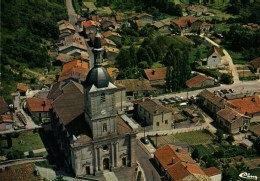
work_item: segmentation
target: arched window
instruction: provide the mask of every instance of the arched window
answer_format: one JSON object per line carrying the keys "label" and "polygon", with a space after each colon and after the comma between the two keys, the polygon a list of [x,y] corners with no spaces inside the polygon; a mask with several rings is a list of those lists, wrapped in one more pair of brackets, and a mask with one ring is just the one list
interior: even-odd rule
{"label": "arched window", "polygon": [[104,123],[103,126],[103,132],[106,132],[107,130],[107,123]]}
{"label": "arched window", "polygon": [[101,99],[101,103],[105,102],[106,100],[105,93],[102,93],[101,96],[100,101]]}

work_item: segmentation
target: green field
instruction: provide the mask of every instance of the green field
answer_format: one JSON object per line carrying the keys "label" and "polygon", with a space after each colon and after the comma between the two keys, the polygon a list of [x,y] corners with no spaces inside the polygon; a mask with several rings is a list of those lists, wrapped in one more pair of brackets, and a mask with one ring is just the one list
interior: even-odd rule
{"label": "green field", "polygon": [[0,146],[3,148],[4,152],[8,152],[10,150],[18,150],[24,152],[32,150],[44,148],[44,145],[41,139],[39,134],[38,133],[34,133],[30,131],[21,133],[20,134],[17,138],[12,138],[12,146],[11,148],[7,148],[7,140],[5,139],[0,141]]}
{"label": "green field", "polygon": [[243,53],[241,52],[236,52],[229,50],[227,50],[230,55],[232,59],[234,64],[248,64],[248,61],[243,57]]}

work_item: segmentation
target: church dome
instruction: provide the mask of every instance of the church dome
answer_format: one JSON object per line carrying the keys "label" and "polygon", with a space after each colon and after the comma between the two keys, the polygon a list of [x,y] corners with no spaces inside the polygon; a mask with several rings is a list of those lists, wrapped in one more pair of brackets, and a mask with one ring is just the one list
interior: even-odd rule
{"label": "church dome", "polygon": [[108,86],[109,82],[111,82],[111,80],[110,76],[105,68],[101,66],[96,66],[92,68],[88,74],[86,79],[84,83],[83,84],[85,87],[94,85],[98,88],[103,88]]}

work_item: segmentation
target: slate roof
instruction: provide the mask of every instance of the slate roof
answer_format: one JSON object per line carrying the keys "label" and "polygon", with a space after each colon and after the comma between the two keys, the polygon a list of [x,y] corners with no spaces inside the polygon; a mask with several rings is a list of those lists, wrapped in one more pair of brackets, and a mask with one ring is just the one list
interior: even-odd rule
{"label": "slate roof", "polygon": [[192,88],[192,87],[201,86],[203,83],[204,82],[207,80],[211,80],[214,81],[214,79],[206,76],[204,75],[199,74],[194,77],[186,81],[186,83],[187,87]]}
{"label": "slate roof", "polygon": [[3,96],[0,96],[0,115],[5,113],[9,111],[9,106],[8,105],[5,101]]}
{"label": "slate roof", "polygon": [[162,67],[164,68],[147,69],[144,69],[144,71],[146,75],[146,77],[149,78],[147,79],[151,81],[152,80],[165,80],[166,78],[166,67]]}
{"label": "slate roof", "polygon": [[53,109],[56,113],[60,120],[65,126],[75,119],[84,112],[84,103],[83,86],[80,84],[73,81],[71,81],[66,85],[62,88],[63,93],[53,101]]}
{"label": "slate roof", "polygon": [[206,89],[204,90],[198,94],[198,96],[203,98],[209,102],[220,108],[224,108],[226,104],[226,100],[223,98],[211,92]]}
{"label": "slate roof", "polygon": [[150,113],[151,114],[155,115],[162,114],[162,112],[167,113],[173,112],[170,109],[162,105],[154,100],[149,99],[145,99],[144,101],[137,103],[138,104],[144,109]]}
{"label": "slate roof", "polygon": [[154,155],[158,160],[166,172],[171,176],[173,180],[181,180],[188,177],[193,179],[194,180],[198,179],[201,180],[207,180],[207,176],[206,175],[196,162],[187,154],[178,152],[177,148],[171,145],[165,145],[155,151]]}
{"label": "slate roof", "polygon": [[170,22],[182,28],[184,28],[188,26],[196,21],[198,21],[198,19],[194,17],[188,16],[184,16],[186,17],[176,18],[178,19],[174,19]]}
{"label": "slate roof", "polygon": [[252,114],[259,113],[260,111],[260,98],[257,96],[248,96],[250,97],[245,97],[245,98],[229,100],[228,102],[231,107],[235,108],[240,112],[246,115],[248,114]]}
{"label": "slate roof", "polygon": [[251,61],[250,62],[255,69],[259,68],[260,66],[260,57],[256,58]]}
{"label": "slate roof", "polygon": [[59,77],[58,82],[65,80],[69,78],[73,78],[78,80],[83,81],[85,80],[88,72],[88,63],[80,60],[74,60],[72,61],[67,63],[63,65],[62,70]]}
{"label": "slate roof", "polygon": [[0,179],[3,181],[37,181],[41,180],[41,179],[40,175],[39,178],[35,173],[35,164],[33,163],[27,163],[25,164],[18,165],[7,167],[5,167],[5,170],[1,172],[0,173]]}
{"label": "slate roof", "polygon": [[52,101],[48,99],[44,98],[28,98],[26,99],[27,105],[27,106],[30,112],[48,112],[51,107],[52,109],[52,104],[51,106]]}
{"label": "slate roof", "polygon": [[148,80],[129,79],[126,79],[122,80],[117,80],[115,83],[116,87],[117,85],[125,87],[126,91],[126,92],[141,91],[152,91],[157,89],[153,88]]}

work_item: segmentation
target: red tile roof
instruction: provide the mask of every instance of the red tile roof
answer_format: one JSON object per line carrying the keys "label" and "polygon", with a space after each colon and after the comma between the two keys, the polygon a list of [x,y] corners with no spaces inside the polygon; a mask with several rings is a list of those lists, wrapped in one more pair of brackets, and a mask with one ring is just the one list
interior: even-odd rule
{"label": "red tile roof", "polygon": [[12,116],[10,115],[1,115],[0,118],[0,122],[7,123],[13,123]]}
{"label": "red tile roof", "polygon": [[175,24],[180,27],[183,28],[187,27],[188,25],[193,23],[198,20],[197,18],[189,16],[184,16],[186,17],[183,17],[175,19],[172,20],[171,23]]}
{"label": "red tile roof", "polygon": [[166,78],[166,69],[168,68],[164,67],[162,68],[148,69],[144,69],[145,73],[147,77],[150,81],[153,80],[165,80]]}
{"label": "red tile roof", "polygon": [[52,101],[48,99],[44,98],[27,98],[27,105],[30,112],[48,112],[49,110],[52,106]]}
{"label": "red tile roof", "polygon": [[251,61],[250,62],[255,69],[259,68],[260,66],[260,57],[256,58]]}
{"label": "red tile roof", "polygon": [[228,102],[231,107],[235,108],[240,112],[246,115],[248,114],[252,114],[259,113],[260,111],[260,98],[257,96],[249,96],[251,97],[247,97],[238,99],[229,100]]}
{"label": "red tile roof", "polygon": [[3,96],[0,96],[0,114],[3,114],[9,111],[9,109],[8,105],[5,101]]}
{"label": "red tile roof", "polygon": [[36,175],[35,172],[35,164],[33,163],[27,163],[25,164],[18,165],[7,167],[5,167],[5,170],[0,172],[0,180],[5,181],[37,181],[41,180],[41,177]]}
{"label": "red tile roof", "polygon": [[17,85],[17,89],[18,91],[22,91],[26,92],[28,90],[28,86],[24,85],[26,84],[18,83]]}
{"label": "red tile roof", "polygon": [[211,176],[221,174],[221,170],[218,169],[214,167],[210,167],[210,168],[203,169],[203,171],[204,171],[206,175]]}
{"label": "red tile roof", "polygon": [[210,80],[214,81],[215,80],[211,78],[204,75],[199,74],[194,77],[186,81],[187,88],[188,87],[190,88],[203,85],[203,82],[207,81],[205,80]]}
{"label": "red tile roof", "polygon": [[154,155],[158,160],[162,166],[166,171],[172,178],[174,180],[181,180],[187,178],[193,178],[194,181],[197,177],[197,179],[202,180],[206,180],[207,178],[206,174],[203,171],[195,161],[187,154],[180,153],[177,148],[171,145],[165,145],[157,150],[154,154]]}
{"label": "red tile roof", "polygon": [[96,27],[100,26],[100,23],[95,21],[89,20],[87,22],[86,20],[83,24],[83,27],[86,28],[90,27],[91,26],[96,26]]}
{"label": "red tile roof", "polygon": [[58,82],[65,80],[69,78],[74,78],[82,81],[85,80],[86,77],[88,72],[88,63],[80,60],[75,60],[70,62],[69,62],[63,65],[62,70],[59,77]]}

